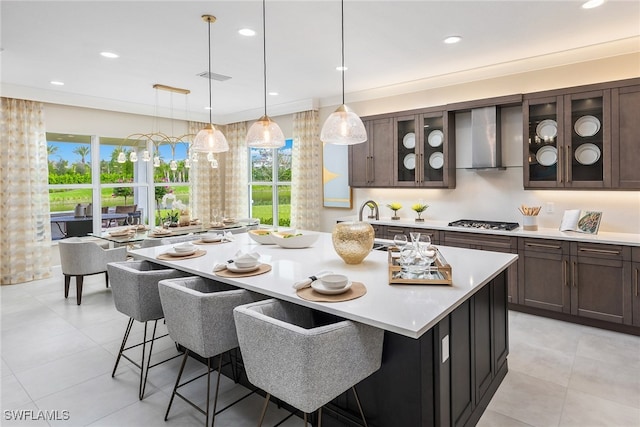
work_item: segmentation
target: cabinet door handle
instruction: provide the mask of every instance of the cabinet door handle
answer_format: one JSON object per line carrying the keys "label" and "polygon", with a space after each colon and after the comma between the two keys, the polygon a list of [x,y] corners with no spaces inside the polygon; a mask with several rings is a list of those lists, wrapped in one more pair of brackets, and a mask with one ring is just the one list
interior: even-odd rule
{"label": "cabinet door handle", "polygon": [[424,182],[424,155],[422,152],[420,155],[420,171],[419,182]]}
{"label": "cabinet door handle", "polygon": [[577,287],[577,273],[576,266],[577,262],[573,261],[572,264],[572,284],[574,288]]}
{"label": "cabinet door handle", "polygon": [[606,250],[602,249],[584,248],[579,248],[579,252],[597,253],[599,254],[620,255],[620,251],[618,250]]}
{"label": "cabinet door handle", "polygon": [[527,242],[526,244],[525,242],[525,246],[530,247],[536,247],[554,249],[561,249],[561,246],[559,245],[551,245],[547,244],[531,243]]}
{"label": "cabinet door handle", "polygon": [[570,165],[571,167],[570,152],[571,148],[568,146],[566,146],[566,157],[565,161],[566,165],[566,182],[568,183],[572,182],[570,180]]}
{"label": "cabinet door handle", "polygon": [[634,274],[635,296],[638,297],[639,295],[639,279],[638,281],[639,271],[637,267],[635,270],[634,268]]}
{"label": "cabinet door handle", "polygon": [[375,180],[375,167],[374,156],[370,156],[371,168],[371,182],[374,182]]}
{"label": "cabinet door handle", "polygon": [[565,286],[570,287],[570,286],[568,278],[568,274],[567,269],[568,271],[567,263],[568,265],[568,261],[564,260],[563,261],[563,279]]}

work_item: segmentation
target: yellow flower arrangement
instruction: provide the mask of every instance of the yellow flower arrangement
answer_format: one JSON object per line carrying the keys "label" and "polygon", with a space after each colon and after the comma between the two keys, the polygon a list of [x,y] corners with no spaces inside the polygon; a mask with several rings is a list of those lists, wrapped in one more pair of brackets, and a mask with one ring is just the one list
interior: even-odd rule
{"label": "yellow flower arrangement", "polygon": [[421,217],[422,212],[424,212],[429,206],[426,204],[421,203],[417,203],[412,205],[411,209],[415,211],[418,215],[418,218],[416,218],[416,222],[420,222],[424,221]]}
{"label": "yellow flower arrangement", "polygon": [[397,211],[403,208],[401,204],[396,202],[393,202],[386,205],[386,206],[391,209],[394,213],[393,217],[390,219],[394,219],[396,220],[400,218],[397,215]]}

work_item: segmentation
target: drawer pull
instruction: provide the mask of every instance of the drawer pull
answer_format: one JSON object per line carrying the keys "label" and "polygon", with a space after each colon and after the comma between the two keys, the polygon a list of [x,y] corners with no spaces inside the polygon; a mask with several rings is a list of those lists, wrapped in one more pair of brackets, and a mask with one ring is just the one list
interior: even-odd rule
{"label": "drawer pull", "polygon": [[616,255],[620,255],[620,251],[618,250],[606,250],[602,249],[584,248],[579,248],[579,252],[597,253],[600,254]]}
{"label": "drawer pull", "polygon": [[536,247],[554,249],[561,249],[561,246],[559,245],[542,244],[538,243],[531,243],[527,242],[526,244],[525,242],[525,246],[530,247]]}

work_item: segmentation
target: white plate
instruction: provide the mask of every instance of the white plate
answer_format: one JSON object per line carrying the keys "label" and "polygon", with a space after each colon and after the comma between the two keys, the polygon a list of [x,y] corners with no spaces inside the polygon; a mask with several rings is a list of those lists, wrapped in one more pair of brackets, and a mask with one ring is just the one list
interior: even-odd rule
{"label": "white plate", "polygon": [[536,133],[539,137],[545,141],[552,140],[557,134],[557,124],[555,120],[547,119],[540,122],[536,128]]}
{"label": "white plate", "polygon": [[168,251],[165,253],[170,256],[177,257],[183,257],[187,256],[192,255],[196,252],[196,249],[194,249],[190,251],[183,251],[181,252],[175,251],[175,249]]}
{"label": "white plate", "polygon": [[595,145],[590,143],[580,145],[575,152],[575,157],[578,162],[583,165],[591,165],[597,162],[601,156],[601,152],[599,148]]}
{"label": "white plate", "polygon": [[415,155],[414,153],[410,153],[405,156],[403,162],[405,168],[409,170],[411,170],[415,169]]}
{"label": "white plate", "polygon": [[557,151],[556,147],[552,146],[545,146],[538,150],[536,154],[536,159],[539,164],[543,166],[551,166],[557,162]]}
{"label": "white plate", "polygon": [[429,158],[429,165],[434,169],[440,169],[442,168],[444,164],[444,160],[443,153],[441,152],[434,152]]}
{"label": "white plate", "polygon": [[415,134],[412,132],[406,134],[403,138],[403,146],[409,149],[413,149],[415,146]]}
{"label": "white plate", "polygon": [[433,147],[438,147],[442,145],[444,139],[444,135],[442,131],[440,130],[434,130],[429,134],[427,139],[430,146]]}
{"label": "white plate", "polygon": [[261,263],[257,263],[255,266],[251,267],[246,267],[242,268],[238,267],[233,263],[229,263],[231,264],[227,264],[227,269],[232,272],[238,273],[242,273],[254,271],[258,269],[260,267]]}
{"label": "white plate", "polygon": [[345,292],[352,286],[352,282],[350,280],[344,288],[335,289],[331,289],[326,287],[319,281],[314,281],[311,283],[311,287],[316,291],[322,294],[328,294],[328,295],[344,293]]}
{"label": "white plate", "polygon": [[576,133],[580,136],[584,137],[588,137],[597,134],[600,129],[601,125],[599,120],[595,117],[590,115],[586,115],[581,117],[575,122],[574,129]]}

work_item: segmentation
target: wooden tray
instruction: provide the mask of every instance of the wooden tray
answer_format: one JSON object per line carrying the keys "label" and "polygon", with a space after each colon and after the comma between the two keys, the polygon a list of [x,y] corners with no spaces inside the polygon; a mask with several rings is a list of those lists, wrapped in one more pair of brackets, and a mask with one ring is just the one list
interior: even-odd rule
{"label": "wooden tray", "polygon": [[389,284],[407,284],[430,285],[452,285],[452,276],[451,267],[444,258],[439,250],[437,250],[435,265],[438,272],[441,276],[440,278],[419,278],[407,279],[398,277],[401,271],[401,267],[398,262],[399,260],[399,249],[396,247],[388,247],[388,254]]}

